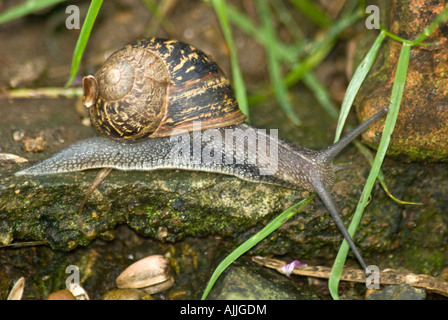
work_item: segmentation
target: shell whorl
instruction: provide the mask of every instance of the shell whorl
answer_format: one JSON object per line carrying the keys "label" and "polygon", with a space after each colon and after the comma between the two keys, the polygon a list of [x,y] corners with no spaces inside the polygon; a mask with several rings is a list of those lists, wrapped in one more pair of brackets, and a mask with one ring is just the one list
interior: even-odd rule
{"label": "shell whorl", "polygon": [[133,67],[129,62],[121,60],[116,59],[112,59],[113,66],[107,68],[103,68],[98,71],[96,77],[100,88],[99,95],[102,98],[108,101],[114,101],[122,98],[129,93],[132,89],[134,85],[134,77],[135,71]]}
{"label": "shell whorl", "polygon": [[193,121],[200,121],[204,129],[222,127],[242,122],[246,118],[240,111],[229,82],[215,62],[200,50],[182,42],[154,38],[137,41],[124,47],[109,57],[105,63],[94,76],[88,76],[83,79],[85,105],[89,108],[90,117],[95,128],[103,135],[116,140],[136,140],[147,137],[157,137],[168,136],[176,129],[192,130]]}
{"label": "shell whorl", "polygon": [[97,82],[98,91],[95,105],[89,108],[90,116],[95,127],[100,133],[113,139],[125,139],[136,140],[149,135],[156,130],[165,114],[167,89],[169,84],[169,73],[163,61],[151,51],[127,46],[113,54],[97,72],[94,77]]}

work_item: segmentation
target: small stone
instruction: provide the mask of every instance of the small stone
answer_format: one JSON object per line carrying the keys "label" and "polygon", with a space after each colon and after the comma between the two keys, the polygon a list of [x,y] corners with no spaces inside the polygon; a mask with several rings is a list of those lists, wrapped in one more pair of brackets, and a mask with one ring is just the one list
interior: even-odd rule
{"label": "small stone", "polygon": [[426,293],[424,289],[412,287],[407,284],[402,284],[400,285],[391,285],[387,286],[382,290],[376,291],[369,294],[366,300],[424,300],[426,297]]}
{"label": "small stone", "polygon": [[[388,150],[389,154],[408,161],[448,161],[448,102],[447,98],[448,86],[448,41],[446,33],[439,26],[425,42],[439,44],[426,46],[412,46],[406,82],[397,121]],[[402,44],[396,41],[384,41],[372,69],[361,87],[356,100],[358,117],[363,121],[383,107],[390,106],[391,92]],[[445,4],[440,1],[399,1],[395,0],[380,2],[380,11],[385,13],[384,26],[392,33],[406,39],[412,40],[422,33],[444,8]],[[374,125],[363,134],[363,140],[373,146],[378,146],[383,127],[380,123]],[[357,51],[364,51],[362,47]]]}
{"label": "small stone", "polygon": [[38,152],[44,150],[45,145],[45,141],[42,136],[41,138],[40,136],[34,139],[32,138],[26,138],[23,140],[24,146],[24,150],[27,152]]}
{"label": "small stone", "polygon": [[47,296],[47,300],[76,300],[72,293],[68,290],[67,289],[63,289],[58,291],[50,293],[48,297]]}
{"label": "small stone", "polygon": [[116,282],[118,288],[143,288],[156,285],[165,282],[171,278],[171,273],[169,259],[161,255],[153,255],[142,259],[132,264],[121,273],[117,279]]}

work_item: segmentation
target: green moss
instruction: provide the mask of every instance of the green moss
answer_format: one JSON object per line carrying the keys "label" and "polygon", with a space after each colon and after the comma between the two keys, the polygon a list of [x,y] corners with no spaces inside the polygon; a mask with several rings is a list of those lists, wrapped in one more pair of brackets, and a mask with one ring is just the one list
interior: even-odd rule
{"label": "green moss", "polygon": [[428,249],[416,247],[411,247],[405,251],[405,267],[414,272],[418,272],[430,275],[439,272],[444,266],[445,262],[444,262],[447,257],[444,253],[439,250],[432,249]]}

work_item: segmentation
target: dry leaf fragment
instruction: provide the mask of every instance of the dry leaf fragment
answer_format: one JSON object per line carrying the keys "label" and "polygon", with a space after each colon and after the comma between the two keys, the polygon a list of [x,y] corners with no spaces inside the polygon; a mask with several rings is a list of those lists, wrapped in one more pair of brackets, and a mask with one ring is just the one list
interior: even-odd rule
{"label": "dry leaf fragment", "polygon": [[7,298],[7,300],[20,300],[22,299],[23,291],[24,291],[25,279],[24,277],[21,277],[14,285],[9,294]]}
{"label": "dry leaf fragment", "polygon": [[45,146],[45,140],[43,139],[44,138],[40,136],[34,139],[32,138],[26,138],[23,140],[24,146],[24,150],[27,152],[38,152],[43,150]]}
{"label": "dry leaf fragment", "polygon": [[0,164],[3,163],[20,163],[27,162],[28,160],[22,157],[12,154],[4,153],[0,153]]}

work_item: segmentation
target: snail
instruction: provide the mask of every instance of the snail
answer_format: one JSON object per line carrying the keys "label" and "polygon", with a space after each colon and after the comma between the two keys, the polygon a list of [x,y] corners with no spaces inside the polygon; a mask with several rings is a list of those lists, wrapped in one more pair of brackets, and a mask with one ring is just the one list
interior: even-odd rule
{"label": "snail", "polygon": [[334,183],[336,169],[331,163],[334,157],[357,136],[386,113],[387,108],[378,112],[332,146],[320,151],[315,151],[298,146],[276,137],[273,131],[268,136],[266,130],[255,128],[244,122],[245,117],[241,112],[233,95],[230,83],[216,63],[202,51],[180,41],[153,38],[137,41],[125,46],[110,56],[94,76],[83,77],[84,104],[89,110],[91,121],[102,137],[91,138],[74,143],[42,162],[16,173],[16,175],[43,175],[78,171],[97,168],[111,168],[126,171],[130,170],[149,171],[159,169],[179,169],[220,173],[259,183],[274,184],[294,189],[316,192],[328,210],[364,270],[367,266],[339,216],[337,206],[329,192]]}

